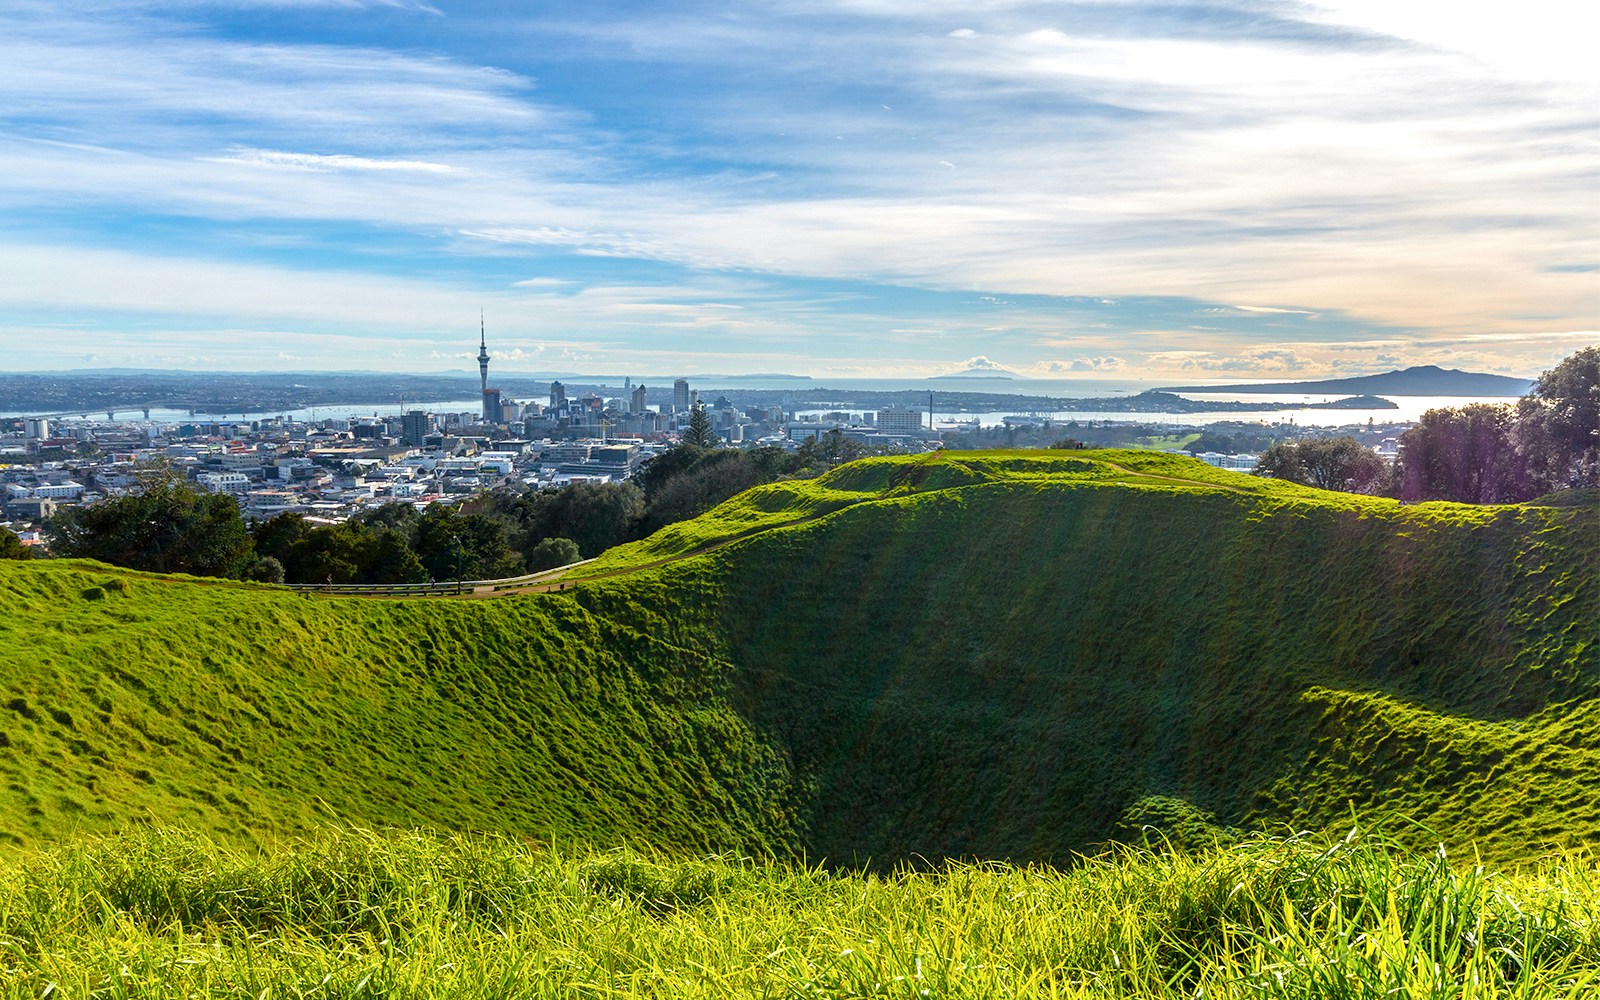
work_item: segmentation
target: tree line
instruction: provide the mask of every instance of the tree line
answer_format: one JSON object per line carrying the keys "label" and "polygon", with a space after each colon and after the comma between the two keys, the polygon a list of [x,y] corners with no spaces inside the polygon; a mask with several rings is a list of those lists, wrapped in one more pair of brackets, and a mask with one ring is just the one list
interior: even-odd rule
{"label": "tree line", "polygon": [[[792,453],[772,446],[744,451],[684,443],[645,464],[637,478],[623,483],[579,483],[557,489],[505,488],[478,493],[457,506],[390,503],[364,510],[340,524],[321,524],[294,512],[246,523],[234,496],[203,492],[173,475],[158,476],[133,493],[96,504],[61,509],[45,528],[53,555],[90,559],[141,570],[286,583],[382,584],[510,577],[569,564],[698,514],[750,487],[786,478],[808,478],[859,454],[854,442],[810,441]],[[7,549],[0,538],[0,557],[27,558],[32,554],[19,543]]]}
{"label": "tree line", "polygon": [[1478,404],[1430,410],[1399,438],[1397,456],[1392,466],[1348,436],[1274,443],[1262,456],[1256,473],[1328,489],[1392,496],[1406,501],[1447,500],[1471,503],[1523,502],[1560,490],[1600,488],[1600,347],[1590,347],[1567,358],[1536,380],[1529,393],[1514,404]]}

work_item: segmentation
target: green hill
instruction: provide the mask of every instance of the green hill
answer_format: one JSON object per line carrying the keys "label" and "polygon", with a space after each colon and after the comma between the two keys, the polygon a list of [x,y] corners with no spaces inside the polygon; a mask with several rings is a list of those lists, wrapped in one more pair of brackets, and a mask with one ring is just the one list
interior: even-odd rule
{"label": "green hill", "polygon": [[787,780],[779,760],[726,705],[727,665],[590,614],[570,599],[528,598],[489,602],[305,597],[278,588],[143,576],[82,563],[8,563],[3,578],[4,617],[0,621],[0,774],[0,832],[16,841],[37,842],[149,822],[177,822],[231,838],[266,838],[339,820],[384,825],[500,830],[533,836],[648,842],[682,850],[780,845],[794,840],[780,806]]}
{"label": "green hill", "polygon": [[889,861],[914,857],[1062,859],[1158,816],[1188,826],[1322,827],[1393,812],[1433,829],[1414,833],[1510,859],[1600,834],[1593,780],[1600,748],[1600,518],[1592,506],[1410,506],[1238,476],[1181,457],[1135,452],[1029,452],[906,457],[852,463],[819,480],[763,487],[577,570],[567,590],[483,600],[383,600],[302,596],[270,588],[148,577],[87,564],[8,564],[0,574],[0,699],[10,702],[0,746],[0,830],[28,843],[175,819],[232,838],[270,838],[336,817],[366,823],[492,830],[519,836]]}

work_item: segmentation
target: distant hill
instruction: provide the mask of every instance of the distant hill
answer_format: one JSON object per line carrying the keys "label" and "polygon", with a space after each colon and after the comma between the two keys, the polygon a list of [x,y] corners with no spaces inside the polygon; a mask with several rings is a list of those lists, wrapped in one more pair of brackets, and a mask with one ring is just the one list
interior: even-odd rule
{"label": "distant hill", "polygon": [[930,376],[929,380],[970,379],[1017,379],[1021,377],[1015,373],[1001,368],[971,368],[958,372],[934,376]]}
{"label": "distant hill", "polygon": [[1199,385],[1163,387],[1165,392],[1305,393],[1349,393],[1424,396],[1494,396],[1519,397],[1526,394],[1533,382],[1529,380],[1494,374],[1469,372],[1426,365],[1374,375],[1312,381],[1241,385]]}

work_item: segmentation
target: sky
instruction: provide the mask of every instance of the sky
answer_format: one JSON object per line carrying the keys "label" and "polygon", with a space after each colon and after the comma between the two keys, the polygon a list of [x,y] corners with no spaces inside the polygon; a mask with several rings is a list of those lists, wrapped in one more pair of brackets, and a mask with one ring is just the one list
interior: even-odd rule
{"label": "sky", "polygon": [[474,370],[480,310],[497,370],[631,374],[786,373],[841,377],[915,377],[997,366],[1028,377],[1232,379],[1343,376],[1425,363],[1532,377],[1600,336],[1600,9],[1591,0],[1023,2],[1008,0],[540,0],[7,0],[0,10],[0,351],[7,371],[132,367],[198,370]]}

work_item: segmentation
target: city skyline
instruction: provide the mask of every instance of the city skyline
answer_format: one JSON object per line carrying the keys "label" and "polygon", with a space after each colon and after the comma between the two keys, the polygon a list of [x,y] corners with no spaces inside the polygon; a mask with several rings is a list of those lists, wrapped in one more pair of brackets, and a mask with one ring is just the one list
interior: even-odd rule
{"label": "city skyline", "polygon": [[1498,4],[1262,3],[889,3],[885,0],[657,6],[553,2],[522,14],[491,3],[336,0],[105,0],[73,5],[21,0],[0,16],[0,275],[0,331],[13,372],[102,367],[248,371],[471,371],[470,319],[483,308],[494,331],[496,372],[795,374],[824,378],[921,377],[994,366],[1034,378],[1313,379],[1429,364],[1530,377],[1600,337],[1600,72],[1586,47],[1600,23],[1588,4],[1535,2],[1508,16]]}

